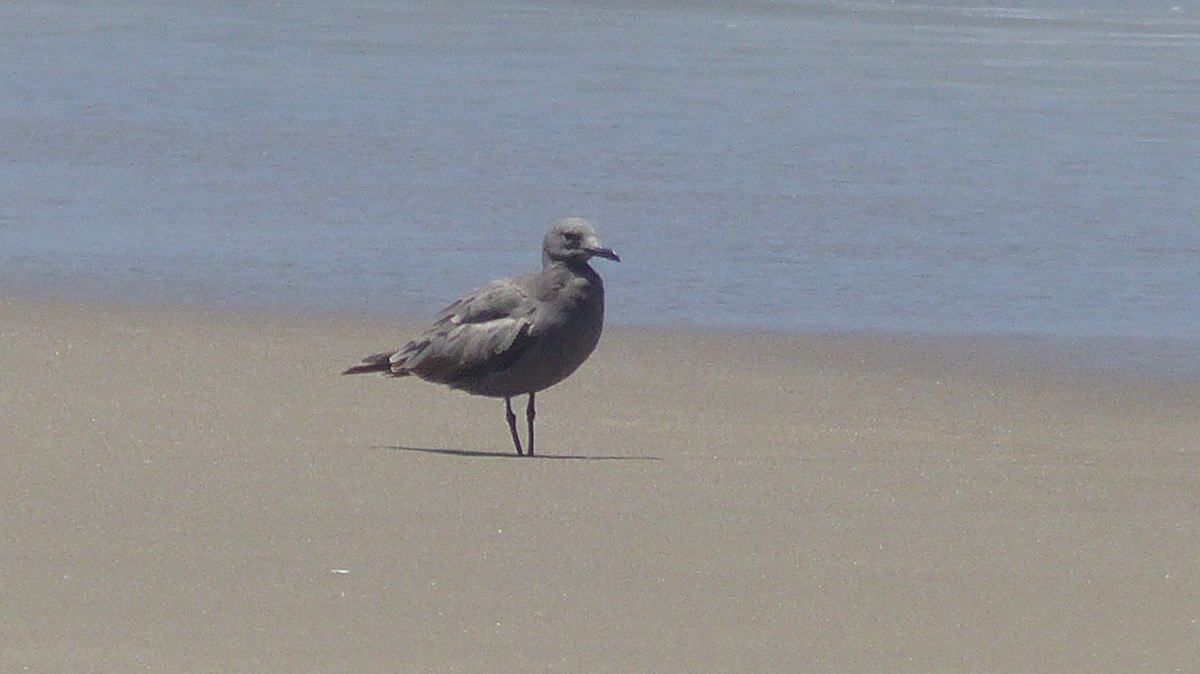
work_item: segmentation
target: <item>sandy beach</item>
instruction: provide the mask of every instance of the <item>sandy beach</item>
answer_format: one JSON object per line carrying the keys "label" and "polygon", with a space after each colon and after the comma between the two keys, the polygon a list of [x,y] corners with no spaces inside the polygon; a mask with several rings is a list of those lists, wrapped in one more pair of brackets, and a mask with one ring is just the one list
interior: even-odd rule
{"label": "sandy beach", "polygon": [[596,671],[1063,672],[1196,671],[1200,658],[1200,384],[1024,371],[975,357],[969,345],[936,348],[878,340],[609,329],[592,359],[572,378],[539,396],[539,459],[513,456],[499,400],[472,397],[413,380],[337,376],[366,353],[401,344],[414,331],[388,320],[119,306],[0,297],[0,414],[3,424],[0,670],[40,672],[435,672]]}

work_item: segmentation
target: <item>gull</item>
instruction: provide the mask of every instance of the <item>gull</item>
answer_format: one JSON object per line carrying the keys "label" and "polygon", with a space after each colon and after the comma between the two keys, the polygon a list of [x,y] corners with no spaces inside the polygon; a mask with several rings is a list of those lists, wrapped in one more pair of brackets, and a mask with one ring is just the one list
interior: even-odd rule
{"label": "gull", "polygon": [[500,280],[466,293],[436,315],[431,327],[398,350],[379,353],[364,358],[361,364],[345,370],[342,374],[381,373],[394,377],[412,376],[477,395],[504,398],[507,424],[518,456],[524,454],[511,402],[514,396],[527,395],[528,456],[534,456],[535,394],[558,383],[576,371],[595,349],[602,333],[604,313],[604,290],[601,278],[588,262],[595,256],[620,262],[618,254],[601,244],[591,226],[582,218],[568,218],[554,225],[542,239],[542,269],[538,272]]}

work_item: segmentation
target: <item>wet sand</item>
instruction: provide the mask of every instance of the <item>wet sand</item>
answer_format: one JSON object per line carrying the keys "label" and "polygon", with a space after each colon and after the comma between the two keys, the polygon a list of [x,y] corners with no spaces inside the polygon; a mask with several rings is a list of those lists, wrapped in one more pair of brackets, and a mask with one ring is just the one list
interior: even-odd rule
{"label": "wet sand", "polygon": [[1191,671],[1200,661],[1200,384],[1053,373],[997,361],[968,344],[932,347],[898,341],[610,329],[592,359],[571,379],[539,396],[538,459],[513,456],[500,401],[471,397],[417,381],[336,375],[365,354],[402,343],[413,331],[385,320],[131,307],[0,297],[0,365],[3,430],[0,671],[316,672],[321,671],[831,671],[842,672]]}

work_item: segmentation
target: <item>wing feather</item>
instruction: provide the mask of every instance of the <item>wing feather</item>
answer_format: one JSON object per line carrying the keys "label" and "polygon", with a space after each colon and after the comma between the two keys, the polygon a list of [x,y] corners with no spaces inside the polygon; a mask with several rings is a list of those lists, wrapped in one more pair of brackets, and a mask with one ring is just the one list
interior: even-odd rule
{"label": "wing feather", "polygon": [[438,314],[434,326],[390,357],[392,373],[398,375],[413,373],[424,379],[454,386],[464,380],[502,370],[517,360],[529,347],[533,340],[536,324],[536,303],[521,278],[497,281],[461,297]]}

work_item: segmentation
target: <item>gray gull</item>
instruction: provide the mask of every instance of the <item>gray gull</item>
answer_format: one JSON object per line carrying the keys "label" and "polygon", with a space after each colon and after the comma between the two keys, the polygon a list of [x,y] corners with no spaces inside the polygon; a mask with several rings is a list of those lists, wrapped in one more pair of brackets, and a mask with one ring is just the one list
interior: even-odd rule
{"label": "gray gull", "polygon": [[505,398],[506,418],[518,456],[524,454],[510,399],[527,393],[528,455],[534,455],[535,394],[566,379],[590,356],[601,336],[604,313],[604,290],[601,278],[588,263],[592,256],[621,261],[614,251],[600,244],[591,226],[581,218],[567,218],[550,229],[542,241],[542,271],[497,281],[465,294],[439,313],[429,329],[397,350],[367,356],[361,364],[347,369],[343,374],[378,372],[395,377],[412,376],[477,395]]}

